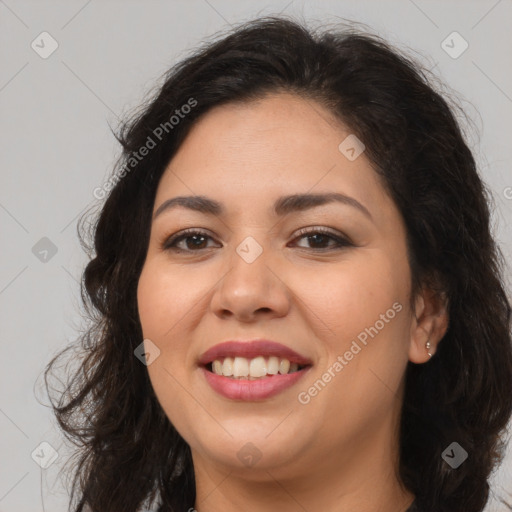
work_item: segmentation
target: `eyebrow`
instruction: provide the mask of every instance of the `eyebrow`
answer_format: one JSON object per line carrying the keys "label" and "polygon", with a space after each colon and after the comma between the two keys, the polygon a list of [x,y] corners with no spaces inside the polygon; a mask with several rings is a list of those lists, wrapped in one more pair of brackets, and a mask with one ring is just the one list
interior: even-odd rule
{"label": "eyebrow", "polygon": [[[274,204],[274,211],[276,215],[283,216],[293,212],[302,211],[319,206],[335,202],[338,202],[353,207],[357,209],[370,219],[373,220],[372,215],[366,207],[354,198],[340,193],[320,193],[316,194],[297,194],[279,197]],[[217,201],[201,195],[193,196],[178,196],[164,201],[158,208],[154,214],[153,220],[163,213],[177,207],[181,207],[202,213],[220,216],[225,212],[224,207]]]}

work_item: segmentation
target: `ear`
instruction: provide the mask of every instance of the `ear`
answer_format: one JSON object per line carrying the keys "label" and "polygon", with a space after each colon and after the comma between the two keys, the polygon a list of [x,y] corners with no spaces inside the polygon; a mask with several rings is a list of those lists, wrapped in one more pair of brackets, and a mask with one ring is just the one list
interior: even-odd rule
{"label": "ear", "polygon": [[[448,301],[445,294],[441,292],[437,292],[425,285],[416,298],[414,316],[411,326],[409,353],[409,360],[414,363],[424,363],[430,361],[429,352],[434,355],[438,346],[446,332],[449,324],[448,309]],[[430,343],[430,349],[425,348],[428,340]]]}

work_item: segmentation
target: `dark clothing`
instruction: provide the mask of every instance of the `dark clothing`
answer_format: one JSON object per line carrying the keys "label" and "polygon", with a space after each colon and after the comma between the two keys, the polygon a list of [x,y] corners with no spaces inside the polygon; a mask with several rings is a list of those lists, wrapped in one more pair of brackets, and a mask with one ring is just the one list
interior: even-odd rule
{"label": "dark clothing", "polygon": [[[405,512],[421,512],[417,505],[416,499],[411,505]],[[165,509],[162,508],[158,509],[158,512],[163,512],[163,510]],[[149,512],[151,512],[150,510]]]}
{"label": "dark clothing", "polygon": [[407,512],[421,512],[417,506],[417,504],[416,499],[406,511]]}

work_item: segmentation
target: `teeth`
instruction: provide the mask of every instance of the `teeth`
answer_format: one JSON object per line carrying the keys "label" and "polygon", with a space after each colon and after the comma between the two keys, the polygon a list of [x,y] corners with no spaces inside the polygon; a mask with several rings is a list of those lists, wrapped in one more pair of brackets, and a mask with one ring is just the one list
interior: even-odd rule
{"label": "teeth", "polygon": [[272,375],[274,375],[278,373],[279,369],[279,358],[273,356],[269,358],[267,368],[267,374]]}
{"label": "teeth", "polygon": [[249,368],[249,375],[252,377],[261,377],[266,376],[267,372],[267,364],[265,360],[262,356],[258,356],[260,357],[255,358],[250,361]]}
{"label": "teeth", "polygon": [[283,359],[280,361],[279,368],[279,373],[282,374],[287,374],[290,368],[290,363],[287,359]]}
{"label": "teeth", "polygon": [[222,367],[223,369],[223,365],[219,360],[215,360],[212,364],[212,369],[213,373],[220,374],[224,373],[223,372]]}
{"label": "teeth", "polygon": [[236,377],[244,377],[249,375],[249,363],[247,359],[245,358],[240,357],[236,357],[234,358],[233,369],[233,376]]}
{"label": "teeth", "polygon": [[281,359],[273,355],[266,360],[262,355],[249,360],[243,357],[227,357],[222,361],[219,359],[212,362],[212,372],[218,375],[235,378],[243,378],[251,380],[265,377],[269,375],[284,374],[292,373],[298,371],[300,367],[297,363],[291,363],[286,359]]}
{"label": "teeth", "polygon": [[[232,376],[233,374],[233,358],[229,357],[227,357],[222,364],[222,369],[217,371],[213,369],[214,373],[216,373],[220,375],[228,376]],[[214,361],[214,366],[216,362],[220,363],[220,361]]]}

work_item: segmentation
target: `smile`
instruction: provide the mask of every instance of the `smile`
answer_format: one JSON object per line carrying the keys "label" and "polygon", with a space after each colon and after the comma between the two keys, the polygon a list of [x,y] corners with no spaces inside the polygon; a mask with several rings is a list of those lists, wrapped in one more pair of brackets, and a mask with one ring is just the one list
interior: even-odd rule
{"label": "smile", "polygon": [[258,401],[267,399],[276,395],[296,384],[298,380],[302,378],[311,367],[309,366],[291,373],[270,375],[258,378],[244,377],[236,378],[219,375],[210,371],[204,367],[201,368],[206,381],[213,390],[219,394],[231,400],[248,401]]}
{"label": "smile", "polygon": [[207,369],[218,375],[229,377],[233,379],[246,379],[250,380],[259,379],[279,374],[284,375],[296,372],[304,368],[304,366],[297,363],[292,363],[287,359],[274,356],[266,358],[263,356],[258,356],[251,359],[243,357],[226,357],[223,359],[217,359],[207,365]]}
{"label": "smile", "polygon": [[198,365],[208,385],[217,393],[231,400],[250,401],[264,400],[276,395],[292,386],[307,373],[312,366],[312,361],[306,357],[299,354],[289,347],[273,341],[260,339],[251,341],[227,341],[214,346],[201,355],[198,361]]}

